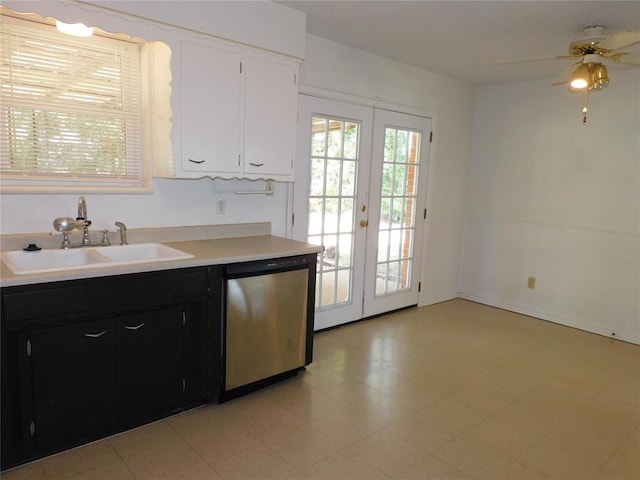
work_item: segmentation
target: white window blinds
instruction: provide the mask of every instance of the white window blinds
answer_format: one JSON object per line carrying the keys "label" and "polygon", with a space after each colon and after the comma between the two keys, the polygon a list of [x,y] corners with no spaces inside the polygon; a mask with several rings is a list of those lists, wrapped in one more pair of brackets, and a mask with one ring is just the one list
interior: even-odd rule
{"label": "white window blinds", "polygon": [[143,184],[141,101],[141,45],[134,42],[94,35],[88,38],[73,37],[58,32],[54,26],[3,15],[1,27],[1,114],[0,171],[4,185],[32,181],[38,184],[73,184],[134,186]]}

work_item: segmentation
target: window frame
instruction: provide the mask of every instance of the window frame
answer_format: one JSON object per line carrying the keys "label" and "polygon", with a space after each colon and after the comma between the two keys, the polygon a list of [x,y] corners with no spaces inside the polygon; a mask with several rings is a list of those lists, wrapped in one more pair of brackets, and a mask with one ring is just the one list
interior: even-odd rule
{"label": "window frame", "polygon": [[[154,110],[151,101],[153,97],[153,44],[158,42],[146,42],[142,39],[124,34],[110,34],[94,26],[96,40],[100,42],[121,42],[129,48],[133,43],[139,52],[139,85],[134,87],[140,91],[136,94],[139,100],[133,116],[136,122],[134,140],[129,142],[124,134],[125,147],[127,151],[125,158],[127,162],[133,159],[135,176],[106,175],[76,174],[56,174],[54,178],[43,178],[37,174],[23,173],[12,174],[8,170],[0,169],[0,193],[148,193],[152,191],[151,184],[153,147],[151,122]],[[34,25],[42,25],[42,28],[52,29],[64,39],[66,35],[55,30],[55,19],[50,17],[44,18],[36,14],[21,14],[1,6],[2,22],[29,22]],[[3,128],[0,134],[2,138],[2,156],[7,156],[0,161],[8,164],[9,146],[9,131]],[[0,99],[5,102],[4,93]]]}

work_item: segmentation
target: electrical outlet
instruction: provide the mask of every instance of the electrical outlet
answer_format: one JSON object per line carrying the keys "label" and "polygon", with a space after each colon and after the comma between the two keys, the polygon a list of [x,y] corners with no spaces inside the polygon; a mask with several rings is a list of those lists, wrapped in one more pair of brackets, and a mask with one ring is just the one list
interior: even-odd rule
{"label": "electrical outlet", "polygon": [[216,199],[216,213],[219,214],[224,214],[226,209],[225,199],[220,197]]}
{"label": "electrical outlet", "polygon": [[528,277],[527,287],[530,289],[535,289],[536,279],[535,277]]}

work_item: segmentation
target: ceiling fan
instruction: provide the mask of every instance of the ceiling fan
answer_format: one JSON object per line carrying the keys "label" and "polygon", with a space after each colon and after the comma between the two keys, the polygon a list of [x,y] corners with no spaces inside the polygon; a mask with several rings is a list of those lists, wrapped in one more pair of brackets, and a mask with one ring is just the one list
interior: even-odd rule
{"label": "ceiling fan", "polygon": [[605,33],[606,27],[598,25],[584,27],[582,36],[570,42],[567,54],[549,58],[535,59],[507,62],[498,62],[502,64],[521,63],[557,59],[578,59],[564,69],[560,73],[550,84],[555,85],[568,85],[570,91],[577,92],[585,92],[585,102],[582,111],[582,122],[587,123],[588,97],[589,91],[598,91],[608,86],[609,80],[606,63],[640,66],[640,55],[621,51],[640,42],[640,31],[621,31],[610,36]]}
{"label": "ceiling fan", "polygon": [[585,26],[582,36],[572,41],[569,45],[569,53],[554,58],[563,59],[574,58],[579,59],[567,67],[552,81],[552,85],[568,84],[573,91],[591,90],[598,91],[608,86],[609,82],[608,73],[605,63],[611,62],[613,63],[640,66],[640,55],[620,51],[640,42],[640,31],[622,31],[610,36],[605,34],[605,26]]}

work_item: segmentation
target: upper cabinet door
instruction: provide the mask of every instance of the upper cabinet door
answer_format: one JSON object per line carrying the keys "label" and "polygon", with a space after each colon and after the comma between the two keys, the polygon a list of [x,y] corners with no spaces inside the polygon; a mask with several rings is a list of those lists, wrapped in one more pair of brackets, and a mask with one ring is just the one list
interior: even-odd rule
{"label": "upper cabinet door", "polygon": [[271,179],[279,181],[293,181],[293,165],[296,124],[298,63],[294,60],[240,46],[201,41],[183,42],[181,48],[180,111],[176,125],[180,132],[180,160],[175,167],[175,177],[196,178],[206,176],[224,178]]}
{"label": "upper cabinet door", "polygon": [[242,57],[239,52],[183,41],[181,51],[181,169],[186,172],[201,172],[204,176],[212,172],[238,174],[241,145],[240,131],[241,127],[241,112],[239,107],[241,98],[241,67]]}
{"label": "upper cabinet door", "polygon": [[248,176],[255,178],[293,179],[293,165],[296,124],[297,88],[297,64],[262,55],[264,56],[247,56],[245,62],[244,129],[244,148],[243,171]]}

